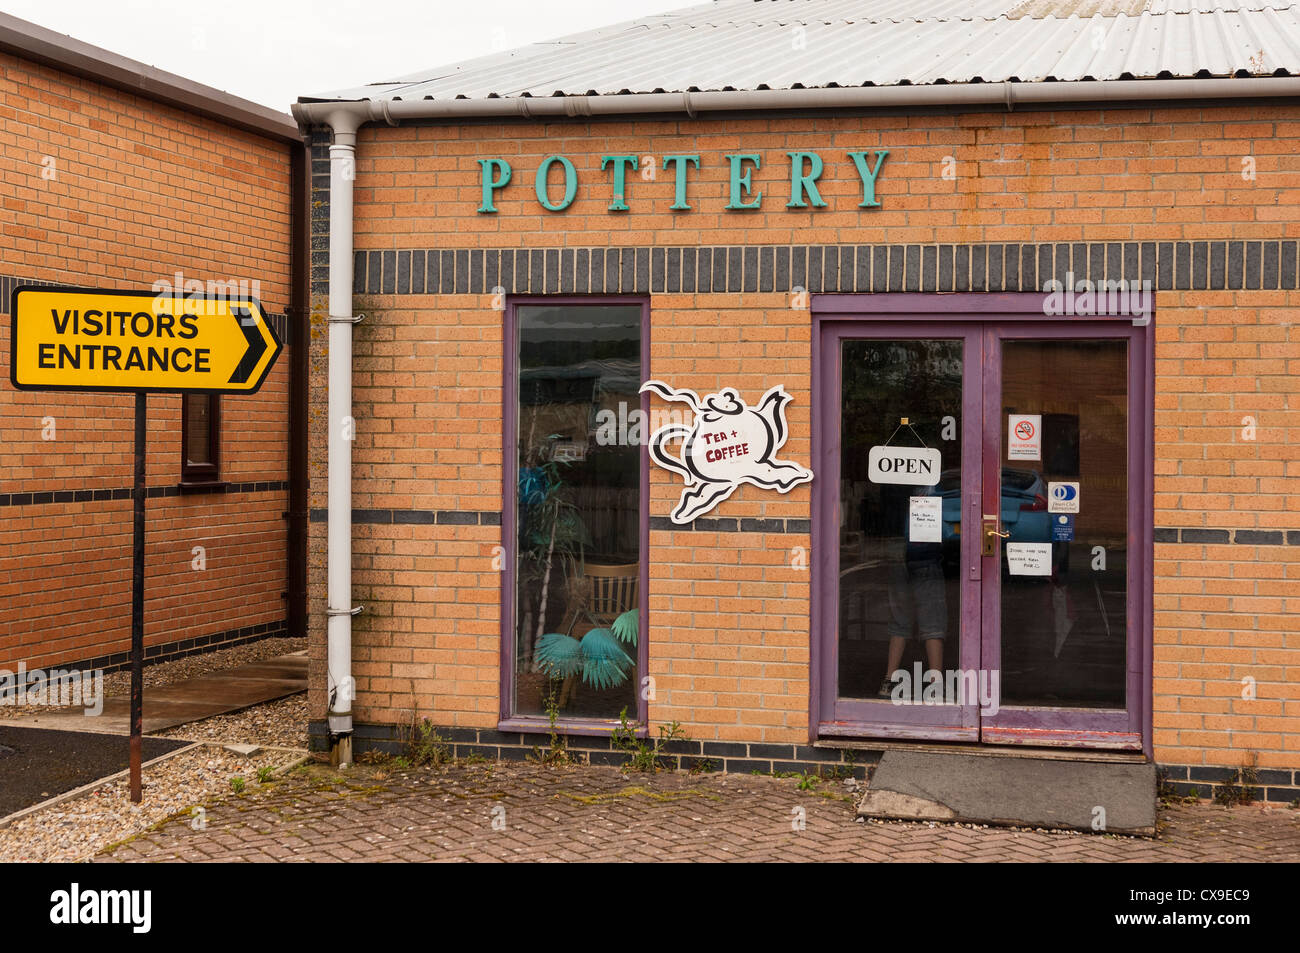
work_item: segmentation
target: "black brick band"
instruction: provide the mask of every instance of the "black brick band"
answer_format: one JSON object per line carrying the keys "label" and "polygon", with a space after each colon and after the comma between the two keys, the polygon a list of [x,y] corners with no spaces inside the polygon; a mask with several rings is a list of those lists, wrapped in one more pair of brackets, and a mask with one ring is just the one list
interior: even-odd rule
{"label": "black brick band", "polygon": [[[503,516],[499,511],[415,510],[389,509],[353,509],[352,524],[501,526]],[[810,520],[804,519],[699,518],[689,524],[679,525],[664,517],[650,517],[650,530],[687,530],[734,533],[809,534],[811,525]],[[328,522],[328,511],[322,507],[310,510],[310,520],[314,523]]]}
{"label": "black brick band", "polygon": [[[270,638],[289,637],[285,620],[278,620],[147,646],[145,650],[146,664],[156,664]],[[36,667],[44,671],[57,668],[62,670],[115,672],[130,668],[131,662],[130,651],[125,651],[78,661],[61,662]],[[29,683],[32,673],[37,669],[29,669]]]}
{"label": "black brick band", "polygon": [[[661,763],[675,770],[778,773],[814,768],[863,779],[882,752],[845,746],[683,740],[664,744]],[[534,755],[539,736],[548,733],[551,728],[539,723],[537,733],[437,726],[437,735],[446,740],[452,757],[465,758],[473,755],[499,760],[522,761]],[[354,730],[354,755],[375,750],[393,755],[406,754],[409,745],[408,726],[357,724]],[[614,747],[610,734],[564,736],[571,753],[589,759],[592,764],[623,765],[630,759],[627,753]],[[310,721],[308,750],[319,752],[329,750],[329,731],[325,721]]]}
{"label": "black brick band", "polygon": [[1267,530],[1192,528],[1156,528],[1154,532],[1154,541],[1158,543],[1265,545],[1300,545],[1300,530]]}
{"label": "black brick band", "polygon": [[1300,771],[1288,769],[1255,769],[1253,780],[1242,778],[1235,768],[1213,767],[1202,765],[1173,765],[1159,764],[1160,786],[1166,791],[1181,796],[1194,796],[1214,799],[1220,786],[1231,784],[1249,788],[1254,800],[1280,804],[1293,804],[1300,800]]}
{"label": "black brick band", "polygon": [[[133,490],[129,487],[114,488],[0,493],[0,507],[128,500],[132,499]],[[209,494],[220,495],[266,492],[288,492],[289,481],[259,481],[261,482],[172,485],[147,487],[146,498],[153,498]]]}
{"label": "black brick band", "polygon": [[697,518],[689,524],[678,524],[666,517],[650,517],[650,530],[714,532],[807,535],[811,530],[811,521],[807,519],[709,518]]}
{"label": "black brick band", "polygon": [[[352,524],[440,525],[480,525],[501,526],[501,513],[497,511],[419,510],[390,509],[352,509]],[[312,523],[328,523],[328,511],[323,508],[313,508],[308,515]]]}
{"label": "black brick band", "polygon": [[1153,290],[1294,290],[1300,287],[1297,240],[1022,244],[839,245],[489,249],[409,249],[354,252],[354,293],[384,295],[435,294],[488,294],[498,287],[510,294],[604,294],[789,292],[799,287],[811,293],[918,292],[1042,292],[1050,279],[1148,283]]}
{"label": "black brick band", "polygon": [[[352,524],[501,526],[502,514],[498,511],[420,510],[390,509],[353,509]],[[811,520],[799,518],[771,519],[749,518],[699,518],[688,524],[677,524],[667,517],[651,516],[649,529],[660,531],[682,531],[806,535],[811,532]],[[1155,528],[1153,541],[1160,543],[1229,544],[1248,545],[1300,545],[1300,530],[1268,530],[1185,528]],[[310,510],[310,522],[327,523],[329,514],[323,507]]]}
{"label": "black brick band", "polygon": [[[844,776],[867,777],[884,752],[870,747],[870,742],[839,745],[831,741],[814,745],[685,740],[669,742],[663,748],[662,764],[670,769],[736,773],[837,772]],[[440,726],[433,729],[446,743],[452,758],[482,757],[497,760],[522,761],[534,756],[538,742],[552,730],[539,722],[536,732]],[[1162,787],[1177,794],[1213,797],[1217,787],[1234,781],[1234,769],[1189,765],[1159,764]],[[370,750],[396,756],[410,753],[410,726],[357,723],[354,732],[354,756]],[[1300,771],[1289,769],[1258,769],[1250,786],[1257,801],[1287,805],[1300,799]],[[595,764],[620,765],[627,764],[630,755],[614,746],[609,735],[565,735],[563,727],[558,730],[570,752]],[[328,724],[322,720],[311,720],[308,726],[308,750],[319,753],[330,750]]]}

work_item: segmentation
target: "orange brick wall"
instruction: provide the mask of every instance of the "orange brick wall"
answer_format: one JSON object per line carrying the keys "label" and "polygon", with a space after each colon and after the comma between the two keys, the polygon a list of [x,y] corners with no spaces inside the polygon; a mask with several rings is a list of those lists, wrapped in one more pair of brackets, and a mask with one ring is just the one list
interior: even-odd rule
{"label": "orange brick wall", "polygon": [[[364,127],[359,138],[356,188],[356,246],[359,250],[710,245],[1150,241],[1300,237],[1300,106],[1192,107],[826,118],[822,117]],[[1293,292],[1161,292],[1157,296],[1156,527],[1299,528],[1295,401],[1300,353]],[[810,545],[807,536],[652,531],[650,538],[650,674],[658,681],[651,721],[681,720],[692,738],[793,742],[808,738],[809,573],[791,567],[792,548]],[[1255,751],[1260,766],[1300,766],[1300,546],[1196,546],[1156,545],[1155,754],[1164,763],[1238,764]],[[357,296],[356,308],[369,316],[356,330],[354,506],[497,510],[501,491],[501,315],[488,295]],[[357,526],[356,600],[369,608],[355,623],[358,722],[391,723],[425,715],[439,724],[491,727],[498,714],[499,588],[491,557],[501,538],[496,527]],[[651,376],[704,393],[727,383],[750,397],[779,382],[793,395],[786,458],[810,462],[810,315],[783,294],[655,295],[651,298]],[[700,154],[701,169],[689,171],[689,212],[672,212],[673,176],[660,168],[653,183],[629,173],[626,212],[608,212],[612,189],[601,155]],[[579,170],[578,198],[564,213],[545,212],[533,195],[533,173],[542,156],[567,155]],[[712,516],[810,517],[806,485],[783,497],[744,486]],[[826,162],[820,185],[827,209],[789,209],[789,150],[817,151]],[[761,211],[724,212],[730,152],[762,153],[753,188],[765,194]],[[313,656],[323,659],[324,523],[316,523],[311,540]],[[862,188],[847,151],[891,149],[876,185],[881,209],[858,209]],[[480,214],[479,158],[504,157],[515,167],[512,185],[496,193],[497,215]],[[313,392],[313,507],[324,507],[324,391]],[[666,515],[680,487],[666,473],[652,467],[651,515]],[[1241,416],[1257,417],[1257,440],[1240,443]],[[1258,679],[1259,700],[1239,699],[1244,673]],[[320,684],[312,694],[313,718],[324,714]],[[1255,179],[1241,176],[1246,156],[1254,159]],[[323,300],[316,299],[314,321],[323,332]],[[312,351],[319,374],[324,346]]]}
{"label": "orange brick wall", "polygon": [[[159,279],[256,280],[267,312],[283,312],[289,300],[290,225],[289,146],[7,55],[0,55],[0,276],[81,286],[149,290]],[[37,666],[91,659],[129,649],[132,503],[125,500],[0,506],[0,667]],[[285,619],[285,491],[149,498],[147,505],[145,645],[151,646]],[[9,384],[9,320],[0,321],[0,350],[6,366],[0,386],[0,494],[129,488],[132,484],[132,395],[18,392]],[[221,478],[232,483],[287,481],[287,349],[256,396],[222,399]],[[173,394],[149,397],[147,485],[175,486],[181,478],[181,398]],[[191,570],[192,547],[206,546],[206,570]],[[45,418],[53,418],[55,440],[42,439]]]}
{"label": "orange brick wall", "polygon": [[[1300,330],[1294,325],[1300,298],[1296,292],[1202,292],[1164,293],[1157,307],[1156,388],[1156,526],[1297,531],[1300,521],[1300,421],[1295,405],[1300,395]],[[1237,766],[1254,751],[1261,767],[1293,767],[1300,764],[1300,546],[1191,544],[1157,543],[1155,557],[1155,740],[1158,758],[1167,762]],[[1245,678],[1255,679],[1256,699],[1242,698]],[[1248,439],[1248,417],[1255,422],[1254,439]]]}

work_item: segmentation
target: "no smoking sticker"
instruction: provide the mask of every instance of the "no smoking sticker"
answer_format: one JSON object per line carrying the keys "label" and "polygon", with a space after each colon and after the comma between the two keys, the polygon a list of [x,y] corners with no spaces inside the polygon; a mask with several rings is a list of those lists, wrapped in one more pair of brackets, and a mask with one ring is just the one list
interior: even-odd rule
{"label": "no smoking sticker", "polygon": [[1041,415],[1023,415],[1013,414],[1008,416],[1008,445],[1007,460],[1041,460]]}

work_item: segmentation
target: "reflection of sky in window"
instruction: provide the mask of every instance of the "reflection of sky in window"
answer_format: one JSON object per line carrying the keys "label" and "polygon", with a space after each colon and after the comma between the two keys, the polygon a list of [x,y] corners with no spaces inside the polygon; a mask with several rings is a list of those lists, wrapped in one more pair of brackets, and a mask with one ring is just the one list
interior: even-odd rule
{"label": "reflection of sky in window", "polygon": [[[600,403],[602,394],[636,395],[642,382],[640,355],[641,313],[640,307],[581,305],[577,306],[526,306],[520,308],[520,398],[526,404],[579,401]],[[577,382],[582,380],[589,381],[585,388]]]}
{"label": "reflection of sky in window", "polygon": [[526,339],[539,338],[591,341],[596,340],[609,341],[639,337],[641,318],[640,308],[583,306],[579,308],[552,308],[530,307],[521,309],[521,328]]}
{"label": "reflection of sky in window", "polygon": [[598,387],[600,392],[636,393],[641,385],[640,364],[637,360],[611,359],[607,360],[591,360],[569,365],[529,368],[520,372],[521,383],[539,379],[599,378]]}

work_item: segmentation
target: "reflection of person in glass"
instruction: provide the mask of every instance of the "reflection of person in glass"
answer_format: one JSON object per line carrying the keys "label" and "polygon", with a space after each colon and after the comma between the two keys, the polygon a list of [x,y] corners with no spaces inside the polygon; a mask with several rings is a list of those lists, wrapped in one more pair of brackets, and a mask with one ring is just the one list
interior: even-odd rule
{"label": "reflection of person in glass", "polygon": [[882,697],[890,697],[893,687],[893,673],[900,669],[907,639],[913,635],[924,644],[927,670],[942,670],[947,624],[946,588],[942,563],[942,542],[913,542],[910,538],[910,496],[934,493],[936,488],[889,487],[882,494],[882,501],[896,526],[901,523],[901,533],[907,541],[899,559],[895,558],[889,568],[888,600],[889,604],[889,621],[886,628],[889,636],[888,658],[885,676],[878,694]]}

